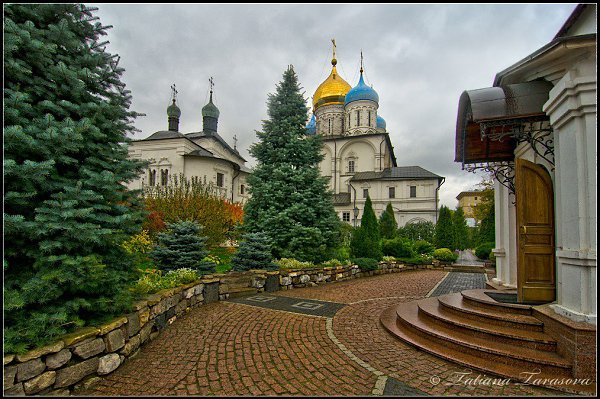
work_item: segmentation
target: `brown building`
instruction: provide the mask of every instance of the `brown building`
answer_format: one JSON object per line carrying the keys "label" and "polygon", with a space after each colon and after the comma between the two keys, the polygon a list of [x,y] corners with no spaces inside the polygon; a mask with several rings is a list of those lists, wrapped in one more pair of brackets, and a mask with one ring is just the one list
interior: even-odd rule
{"label": "brown building", "polygon": [[460,193],[456,198],[458,201],[458,207],[462,209],[466,218],[475,218],[474,213],[474,207],[480,203],[482,198],[482,191],[464,191]]}

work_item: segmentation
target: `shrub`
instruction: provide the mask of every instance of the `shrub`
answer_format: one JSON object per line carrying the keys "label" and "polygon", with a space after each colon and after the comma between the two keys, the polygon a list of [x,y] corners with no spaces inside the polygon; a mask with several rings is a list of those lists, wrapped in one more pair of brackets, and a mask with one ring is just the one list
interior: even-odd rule
{"label": "shrub", "polygon": [[278,265],[280,269],[295,269],[310,268],[317,267],[311,262],[305,262],[301,261],[291,258],[280,258],[282,259],[275,260],[274,263]]}
{"label": "shrub", "polygon": [[420,255],[418,254],[414,256],[409,258],[401,258],[397,260],[399,261],[407,264],[418,265],[427,264],[431,264],[433,257],[430,255]]}
{"label": "shrub", "polygon": [[412,241],[405,238],[398,237],[394,239],[388,240],[386,239],[382,240],[382,251],[384,255],[389,256],[393,256],[397,258],[406,257],[412,257],[416,254],[413,245]]}
{"label": "shrub", "polygon": [[259,269],[276,270],[277,266],[273,262],[270,242],[268,236],[264,233],[246,233],[243,238],[238,251],[231,260],[233,265],[232,269],[236,271],[245,271],[253,269]]}
{"label": "shrub", "polygon": [[236,226],[240,224],[244,213],[240,205],[230,203],[219,195],[214,184],[203,184],[198,177],[187,178],[182,174],[173,176],[173,180],[166,186],[145,186],[144,200],[148,214],[144,227],[156,233],[160,232],[161,222],[167,223],[173,223],[183,220],[192,220],[203,226],[203,234],[207,237],[206,245],[212,247],[222,243],[229,238],[235,238]]}
{"label": "shrub", "polygon": [[414,243],[414,249],[417,254],[423,254],[432,255],[435,250],[435,246],[429,242],[423,240],[419,240]]}
{"label": "shrub", "polygon": [[192,221],[182,221],[182,222],[167,224],[168,230],[158,234],[159,243],[150,253],[159,269],[166,271],[184,268],[192,268],[204,273],[212,272],[214,268],[210,263],[202,262],[208,253],[205,249],[205,242],[207,238],[199,235],[203,227]]}
{"label": "shrub", "polygon": [[329,267],[346,266],[350,265],[351,263],[348,259],[341,261],[337,259],[332,259],[322,263],[321,266],[325,267]]}
{"label": "shrub", "polygon": [[383,256],[382,260],[385,262],[395,262],[398,260],[395,257],[391,256]]}
{"label": "shrub", "polygon": [[379,224],[380,234],[382,238],[391,239],[396,238],[397,234],[398,225],[395,219],[393,207],[389,202],[385,210],[381,215],[379,220]]}
{"label": "shrub", "polygon": [[433,258],[434,258],[441,261],[448,262],[453,262],[457,260],[458,259],[458,255],[454,253],[454,252],[447,248],[438,248],[440,249],[436,249],[433,253]]}
{"label": "shrub", "polygon": [[361,271],[369,271],[376,270],[378,267],[378,263],[377,259],[369,258],[356,258],[352,260],[354,264],[358,265]]}
{"label": "shrub", "polygon": [[495,246],[495,242],[487,242],[478,246],[475,250],[475,255],[480,259],[486,260],[490,258],[491,251]]}
{"label": "shrub", "polygon": [[350,247],[349,247],[343,246],[345,247],[340,247],[334,250],[333,252],[333,256],[335,259],[344,260],[349,260],[351,257],[351,251]]}
{"label": "shrub", "polygon": [[200,277],[196,270],[188,268],[182,268],[167,272],[163,277],[162,271],[157,269],[145,270],[143,275],[130,290],[136,295],[141,296],[155,293],[163,289],[172,288],[193,282],[199,279]]}
{"label": "shrub", "polygon": [[409,223],[402,227],[398,229],[398,236],[406,238],[413,240],[424,240],[430,242],[434,242],[435,230],[435,226],[432,222],[428,221],[420,221],[422,222]]}

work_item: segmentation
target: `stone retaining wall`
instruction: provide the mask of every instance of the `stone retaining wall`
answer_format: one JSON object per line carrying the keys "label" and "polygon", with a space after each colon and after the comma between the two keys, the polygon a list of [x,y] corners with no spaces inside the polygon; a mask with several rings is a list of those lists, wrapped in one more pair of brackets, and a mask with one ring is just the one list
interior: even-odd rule
{"label": "stone retaining wall", "polygon": [[143,344],[153,339],[165,328],[191,309],[199,305],[248,294],[298,288],[373,275],[423,268],[433,268],[435,265],[409,266],[397,263],[381,262],[377,270],[362,273],[357,265],[291,270],[272,271],[258,270],[208,275],[196,282],[150,295],[144,300],[135,303],[132,313],[119,317],[101,327],[88,327],[64,336],[56,342],[21,355],[4,354],[4,395],[76,395],[99,381],[101,377],[114,371],[129,358],[135,356]]}

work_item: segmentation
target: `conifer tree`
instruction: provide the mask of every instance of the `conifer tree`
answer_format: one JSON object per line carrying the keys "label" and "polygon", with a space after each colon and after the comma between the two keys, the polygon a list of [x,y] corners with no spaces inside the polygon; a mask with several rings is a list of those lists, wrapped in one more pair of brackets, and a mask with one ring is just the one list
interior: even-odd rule
{"label": "conifer tree", "polygon": [[339,232],[338,226],[340,222],[334,210],[331,194],[328,189],[327,179],[320,176],[319,163],[323,157],[321,153],[322,143],[320,136],[307,136],[305,127],[308,117],[305,99],[301,93],[296,73],[291,65],[284,73],[282,81],[277,85],[275,94],[268,94],[268,119],[263,121],[263,131],[256,132],[259,141],[251,146],[250,153],[257,159],[257,165],[248,180],[251,196],[244,209],[244,225],[247,232],[265,232],[272,243],[272,253],[275,258],[294,258],[304,261],[319,262],[328,258],[333,249],[337,247]]}
{"label": "conifer tree", "polygon": [[435,244],[437,248],[443,248],[454,249],[454,232],[452,222],[452,217],[450,209],[443,205],[440,208],[438,219],[436,226],[435,235]]}
{"label": "conifer tree", "polygon": [[197,270],[203,273],[208,273],[213,271],[210,263],[201,261],[209,254],[204,245],[208,238],[200,235],[202,227],[194,221],[181,221],[167,224],[167,231],[158,234],[158,245],[154,247],[150,254],[161,270],[166,271],[174,270],[182,268],[189,268]]}
{"label": "conifer tree", "polygon": [[454,249],[463,250],[470,246],[469,241],[469,229],[467,225],[463,210],[461,207],[457,207],[457,209],[453,212],[452,217],[452,221],[454,233]]}
{"label": "conifer tree", "polygon": [[382,259],[381,238],[377,219],[372,206],[370,196],[367,196],[364,207],[363,214],[361,220],[361,226],[354,232],[350,246],[353,258],[372,258],[378,260]]}
{"label": "conifer tree", "polygon": [[393,239],[397,236],[397,232],[398,226],[396,222],[392,205],[389,202],[386,209],[380,217],[379,222],[380,232],[381,238],[389,239]]}
{"label": "conifer tree", "polygon": [[72,4],[9,4],[4,6],[4,301],[4,336],[5,352],[23,351],[94,319],[105,318],[128,309],[127,285],[134,276],[134,267],[119,244],[132,234],[138,233],[142,221],[141,206],[136,194],[127,190],[125,183],[140,174],[143,165],[127,158],[126,135],[134,130],[132,123],[137,114],[128,110],[132,99],[120,79],[124,70],[118,66],[118,57],[105,52],[101,37],[106,35],[106,30],[87,6]]}
{"label": "conifer tree", "polygon": [[253,269],[260,269],[275,270],[279,267],[272,262],[270,239],[265,233],[258,232],[260,233],[249,233],[244,235],[243,240],[240,244],[239,249],[232,259],[233,270],[238,271],[245,271]]}

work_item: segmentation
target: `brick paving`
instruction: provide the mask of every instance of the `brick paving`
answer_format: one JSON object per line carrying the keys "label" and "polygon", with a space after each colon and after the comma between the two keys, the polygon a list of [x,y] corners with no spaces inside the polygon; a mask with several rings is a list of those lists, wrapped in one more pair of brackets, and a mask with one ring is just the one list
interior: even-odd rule
{"label": "brick paving", "polygon": [[379,323],[379,316],[384,309],[395,304],[424,297],[447,273],[431,270],[420,270],[371,277],[314,287],[277,292],[277,296],[345,303],[332,318],[294,313],[226,301],[200,306],[177,320],[153,340],[143,347],[137,355],[82,395],[125,396],[162,396],[169,395],[192,396],[368,396],[374,393],[386,395],[490,395],[497,396],[520,395],[557,395],[557,392],[537,387],[515,385],[473,386],[455,383],[457,373],[465,371],[461,367],[418,350],[391,336]]}
{"label": "brick paving", "polygon": [[447,276],[435,289],[429,296],[438,296],[446,294],[458,292],[471,289],[481,289],[486,288],[485,273],[476,273],[450,272]]}

